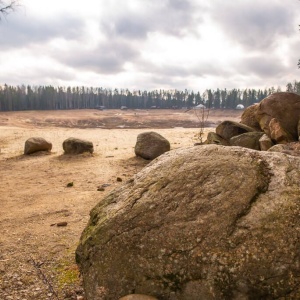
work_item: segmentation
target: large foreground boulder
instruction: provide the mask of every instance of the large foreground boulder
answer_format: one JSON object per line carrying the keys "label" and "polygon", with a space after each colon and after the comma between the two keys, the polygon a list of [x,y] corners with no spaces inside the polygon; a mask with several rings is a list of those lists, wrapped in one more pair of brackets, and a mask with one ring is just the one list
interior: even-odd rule
{"label": "large foreground boulder", "polygon": [[139,156],[145,159],[151,160],[170,150],[170,144],[168,140],[159,134],[155,132],[145,132],[138,135],[135,147],[135,152],[136,156]]}
{"label": "large foreground boulder", "polygon": [[93,153],[94,149],[93,148],[93,143],[89,141],[72,137],[67,139],[63,142],[63,149],[66,155],[67,154],[81,154],[85,152]]}
{"label": "large foreground boulder", "polygon": [[115,300],[129,294],[144,294],[163,300],[236,299],[300,299],[300,217],[300,202],[299,198],[300,186],[300,159],[280,153],[261,152],[239,147],[229,147],[213,145],[206,145],[167,152],[151,163],[121,188],[114,191],[102,200],[91,212],[90,220],[82,235],[75,255],[83,277],[86,300],[99,299]]}
{"label": "large foreground boulder", "polygon": [[52,143],[49,142],[43,138],[39,137],[33,137],[26,140],[24,148],[24,154],[27,155],[41,151],[51,151],[52,147]]}

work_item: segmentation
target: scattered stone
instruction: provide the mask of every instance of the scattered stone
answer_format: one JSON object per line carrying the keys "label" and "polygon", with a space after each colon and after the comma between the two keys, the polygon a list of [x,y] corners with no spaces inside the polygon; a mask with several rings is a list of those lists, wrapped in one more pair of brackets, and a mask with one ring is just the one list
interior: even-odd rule
{"label": "scattered stone", "polygon": [[105,191],[105,188],[111,185],[111,184],[106,183],[104,184],[103,184],[97,187],[97,191]]}
{"label": "scattered stone", "polygon": [[262,132],[249,132],[236,136],[232,137],[229,142],[231,146],[238,146],[247,148],[255,150],[260,150],[260,141],[259,143],[260,138],[265,134]]}
{"label": "scattered stone", "polygon": [[73,187],[74,185],[74,183],[73,182],[69,182],[67,185],[67,187]]}
{"label": "scattered stone", "polygon": [[94,149],[93,148],[93,143],[85,140],[74,138],[70,137],[72,138],[69,138],[63,142],[63,149],[66,155],[67,154],[81,154],[85,152],[93,153]]}
{"label": "scattered stone", "polygon": [[125,296],[119,299],[120,300],[159,300],[156,298],[151,296],[139,294],[132,294]]}
{"label": "scattered stone", "polygon": [[50,152],[52,148],[52,143],[51,143],[47,141],[43,138],[39,137],[33,137],[26,140],[24,150],[24,154],[27,155],[37,152],[42,151],[46,151]]}
{"label": "scattered stone", "polygon": [[241,118],[241,123],[242,123],[257,129],[257,125],[262,130],[271,138],[271,131],[270,124],[271,120],[275,118],[277,123],[281,130],[288,134],[290,140],[290,136],[292,137],[293,141],[297,141],[299,137],[299,133],[300,105],[300,95],[292,93],[284,92],[280,92],[271,94],[254,107],[250,106],[244,112]]}
{"label": "scattered stone", "polygon": [[273,152],[279,152],[293,156],[300,156],[300,142],[292,142],[294,143],[282,144],[277,144],[270,148],[268,151]]}
{"label": "scattered stone", "polygon": [[[223,144],[218,138],[219,136],[229,142],[231,146],[241,146],[253,149],[266,151],[271,148],[275,144],[290,144],[299,140],[300,140],[300,96],[293,93],[279,92],[281,93],[274,93],[264,99],[260,103],[248,107],[241,116],[241,123],[238,123],[230,121],[225,121],[216,127],[216,133],[209,134],[206,144]],[[296,156],[299,154],[293,149],[286,149],[280,152]],[[252,140],[253,144],[251,142],[250,135],[259,137],[259,132],[263,132],[266,134],[258,140]],[[275,147],[270,152],[277,151],[281,147]],[[251,134],[250,132],[255,132]]]}
{"label": "scattered stone", "polygon": [[207,136],[207,141],[206,139],[205,144],[209,144],[226,145],[224,146],[229,145],[229,143],[219,135],[217,133],[213,132],[209,132]]}
{"label": "scattered stone", "polygon": [[240,123],[241,123],[250,127],[256,130],[257,131],[262,131],[256,118],[256,113],[258,108],[258,104],[254,104],[246,108],[241,117],[241,119]]}
{"label": "scattered stone", "polygon": [[272,118],[269,123],[269,126],[270,138],[276,142],[278,144],[284,144],[292,142],[294,140],[292,136],[283,128],[281,124],[276,118]]}
{"label": "scattered stone", "polygon": [[228,120],[220,123],[216,128],[216,134],[222,138],[223,139],[229,142],[229,140],[233,137],[244,133],[251,132],[255,131],[256,130],[246,125],[232,121],[228,121]]}
{"label": "scattered stone", "polygon": [[284,144],[277,144],[273,146],[268,149],[269,152],[283,152],[284,149],[285,151],[286,147]]}
{"label": "scattered stone", "polygon": [[261,151],[266,151],[270,149],[274,144],[270,138],[265,134],[259,139],[259,143]]}
{"label": "scattered stone", "polygon": [[60,222],[55,225],[58,227],[63,227],[67,226],[68,223],[66,222]]}
{"label": "scattered stone", "polygon": [[155,132],[145,132],[138,135],[137,140],[135,147],[135,152],[136,156],[139,156],[145,159],[152,160],[164,153],[170,150],[170,145],[169,141],[159,134]]}
{"label": "scattered stone", "polygon": [[123,178],[118,177],[117,176],[117,181],[120,182],[124,181],[121,179]]}
{"label": "scattered stone", "polygon": [[299,185],[300,179],[300,160],[296,157],[238,147],[227,147],[216,145],[204,145],[200,147],[194,147],[173,150],[160,157],[137,174],[134,179],[106,196],[90,213],[90,220],[82,235],[75,256],[83,278],[86,299],[116,300],[131,291],[146,295],[152,295],[159,299],[300,299],[300,270],[299,257],[300,241],[299,237],[300,219]]}

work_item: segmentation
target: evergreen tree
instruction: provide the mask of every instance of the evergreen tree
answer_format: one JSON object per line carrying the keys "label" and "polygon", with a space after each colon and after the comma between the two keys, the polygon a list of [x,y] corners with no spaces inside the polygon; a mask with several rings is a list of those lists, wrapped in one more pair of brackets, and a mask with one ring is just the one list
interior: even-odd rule
{"label": "evergreen tree", "polygon": [[[140,108],[146,109],[155,106],[158,108],[174,108],[191,107],[204,103],[207,107],[219,109],[235,109],[238,104],[242,104],[246,107],[260,101],[272,93],[280,91],[280,86],[276,89],[273,87],[262,90],[249,89],[241,90],[237,89],[227,90],[228,89],[207,90],[201,95],[199,91],[196,93],[186,90],[182,91],[176,90],[161,90],[147,91],[123,89],[108,89],[88,87],[74,87],[32,86],[9,86],[6,84],[0,88],[0,110],[4,111],[13,110],[39,110],[62,109],[81,109],[94,108],[98,106],[103,106],[114,109],[126,106],[133,109]],[[300,94],[300,82],[295,81],[286,85],[286,91],[289,92]]]}
{"label": "evergreen tree", "polygon": [[217,110],[218,109],[221,107],[221,94],[219,89],[216,89],[218,90],[214,92],[214,97],[213,95],[214,101],[214,106]]}

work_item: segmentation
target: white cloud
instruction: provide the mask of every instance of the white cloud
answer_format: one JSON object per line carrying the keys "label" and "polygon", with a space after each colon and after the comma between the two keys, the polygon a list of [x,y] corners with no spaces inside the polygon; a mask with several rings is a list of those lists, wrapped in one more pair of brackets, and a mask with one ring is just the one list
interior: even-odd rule
{"label": "white cloud", "polygon": [[0,65],[1,69],[0,83],[17,84],[54,84],[100,86],[146,89],[166,88],[202,90],[206,88],[234,88],[275,86],[282,85],[299,77],[299,72],[297,68],[299,40],[296,12],[300,5],[296,0],[279,1],[255,0],[217,1],[199,0],[125,0],[87,0],[86,2],[53,0],[23,0],[23,6],[0,23]]}

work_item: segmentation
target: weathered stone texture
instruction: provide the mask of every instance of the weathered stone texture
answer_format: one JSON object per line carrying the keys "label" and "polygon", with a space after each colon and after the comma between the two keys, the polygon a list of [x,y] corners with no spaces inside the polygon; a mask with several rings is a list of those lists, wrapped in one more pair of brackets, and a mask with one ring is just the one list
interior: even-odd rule
{"label": "weathered stone texture", "polygon": [[91,212],[90,221],[83,233],[76,252],[77,260],[82,273],[87,300],[100,299],[114,300],[133,293],[150,295],[161,300],[232,299],[300,299],[300,238],[300,203],[299,199],[300,185],[300,159],[280,153],[261,152],[239,147],[228,147],[213,145],[203,145],[169,152],[158,158],[137,174],[135,178],[103,199]]}
{"label": "weathered stone texture", "polygon": [[72,137],[67,139],[63,142],[63,149],[66,155],[67,154],[81,154],[85,152],[93,153],[94,149],[93,148],[93,143],[89,141]]}
{"label": "weathered stone texture", "polygon": [[52,143],[49,142],[43,138],[39,137],[33,137],[26,140],[24,148],[24,154],[26,155],[41,151],[51,151],[52,147]]}
{"label": "weathered stone texture", "polygon": [[137,140],[135,147],[135,152],[136,156],[139,156],[145,159],[151,160],[156,158],[157,157],[170,150],[170,144],[168,140],[159,134],[155,132],[145,132],[138,135]]}

